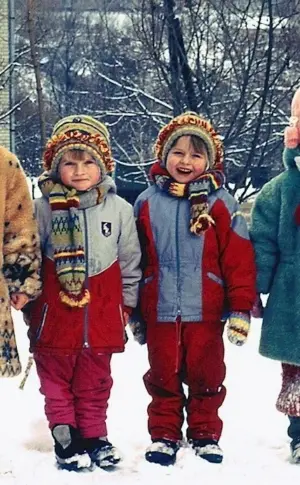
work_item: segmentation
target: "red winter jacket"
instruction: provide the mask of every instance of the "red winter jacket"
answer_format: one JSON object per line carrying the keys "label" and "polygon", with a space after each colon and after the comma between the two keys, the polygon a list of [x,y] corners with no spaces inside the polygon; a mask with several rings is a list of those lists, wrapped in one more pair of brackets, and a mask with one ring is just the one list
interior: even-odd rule
{"label": "red winter jacket", "polygon": [[120,352],[124,350],[125,336],[123,311],[136,307],[138,292],[138,285],[141,275],[140,264],[140,248],[134,219],[132,206],[112,192],[108,192],[102,204],[79,211],[80,222],[84,236],[87,274],[85,285],[89,290],[91,297],[90,303],[85,308],[72,308],[61,302],[58,296],[61,288],[56,274],[51,239],[51,210],[47,200],[43,198],[36,200],[36,212],[41,236],[43,257],[42,272],[43,291],[41,296],[29,306],[26,312],[29,323],[29,334],[32,351],[48,353],[78,353],[84,348],[89,348],[101,353]]}
{"label": "red winter jacket", "polygon": [[255,299],[255,266],[253,249],[249,239],[246,223],[235,200],[225,189],[221,188],[209,196],[210,213],[215,223],[204,235],[196,236],[189,231],[190,205],[188,200],[171,197],[154,185],[141,194],[135,203],[135,211],[142,250],[142,259],[143,279],[140,284],[140,305],[143,318],[148,324],[152,322],[174,322],[180,317],[182,322],[196,322],[222,319],[229,311],[250,311]]}

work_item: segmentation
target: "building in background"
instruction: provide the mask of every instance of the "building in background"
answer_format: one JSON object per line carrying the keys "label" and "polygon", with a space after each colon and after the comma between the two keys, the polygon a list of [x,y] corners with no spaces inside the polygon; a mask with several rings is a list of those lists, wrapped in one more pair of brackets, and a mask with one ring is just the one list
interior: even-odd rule
{"label": "building in background", "polygon": [[0,79],[0,144],[5,146],[10,149],[11,148],[10,131],[10,118],[9,114],[10,104],[10,69],[7,69],[10,61],[9,42],[9,0],[0,0],[0,74],[1,72]]}

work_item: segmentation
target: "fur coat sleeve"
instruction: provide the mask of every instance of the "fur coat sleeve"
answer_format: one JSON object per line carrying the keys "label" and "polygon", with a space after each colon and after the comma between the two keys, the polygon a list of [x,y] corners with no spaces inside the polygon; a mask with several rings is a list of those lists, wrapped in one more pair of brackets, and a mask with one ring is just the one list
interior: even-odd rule
{"label": "fur coat sleeve", "polygon": [[269,294],[278,262],[280,253],[278,243],[279,222],[281,217],[279,202],[281,199],[277,184],[277,179],[273,179],[262,188],[255,201],[251,216],[250,236],[254,246],[256,259],[257,275],[257,293]]}
{"label": "fur coat sleeve", "polygon": [[10,294],[15,293],[24,293],[30,298],[34,298],[40,293],[41,285],[39,270],[40,266],[40,246],[36,222],[33,213],[33,206],[25,175],[19,162],[16,157],[4,148],[0,146],[0,243],[1,247],[0,256],[0,340],[0,376],[13,376],[19,373],[21,369],[16,344],[10,306]]}

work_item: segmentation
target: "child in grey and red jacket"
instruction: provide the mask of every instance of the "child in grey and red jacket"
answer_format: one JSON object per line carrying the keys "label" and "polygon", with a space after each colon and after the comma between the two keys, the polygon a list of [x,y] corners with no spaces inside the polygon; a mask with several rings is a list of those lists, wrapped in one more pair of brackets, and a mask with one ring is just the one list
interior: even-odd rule
{"label": "child in grey and red jacket", "polygon": [[[185,409],[187,417],[187,438],[197,456],[214,463],[220,463],[224,457],[218,442],[222,432],[222,421],[217,413],[225,398],[225,389],[223,382],[225,375],[223,334],[224,314],[228,315],[228,337],[233,344],[242,345],[246,340],[249,328],[249,313],[255,298],[255,270],[253,250],[249,238],[246,224],[236,201],[224,188],[223,159],[223,147],[220,137],[208,121],[194,113],[184,113],[172,120],[160,130],[155,148],[157,160],[150,171],[154,184],[139,196],[135,205],[135,211],[142,250],[142,262],[143,278],[140,291],[140,310],[146,326],[146,338],[148,346],[150,369],[144,377],[145,386],[152,399],[148,409],[148,426],[152,441],[145,456],[148,461],[165,465],[174,464],[181,438]],[[188,397],[184,393],[183,384],[188,385]]]}
{"label": "child in grey and red jacket", "polygon": [[140,247],[131,205],[117,195],[115,184],[108,174],[113,168],[113,164],[107,128],[100,122],[89,116],[70,116],[58,121],[46,146],[44,157],[45,173],[39,178],[39,186],[43,196],[35,202],[41,239],[43,259],[42,269],[43,293],[31,306],[28,317],[30,342],[41,385],[40,391],[45,397],[45,411],[54,440],[56,460],[60,468],[71,469],[89,468],[92,463],[104,468],[116,465],[120,459],[119,453],[107,439],[106,413],[113,380],[110,366],[112,353],[124,351],[125,339],[125,327],[130,311],[136,306],[140,276]]}

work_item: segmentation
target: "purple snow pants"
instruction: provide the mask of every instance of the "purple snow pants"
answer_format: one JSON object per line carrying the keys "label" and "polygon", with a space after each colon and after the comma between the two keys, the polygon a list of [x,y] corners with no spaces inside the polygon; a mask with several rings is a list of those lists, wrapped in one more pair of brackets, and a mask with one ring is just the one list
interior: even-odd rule
{"label": "purple snow pants", "polygon": [[41,384],[40,391],[45,397],[45,413],[51,430],[56,424],[69,424],[78,429],[84,438],[107,437],[106,416],[108,401],[113,381],[111,375],[110,363],[112,354],[97,354],[85,349],[79,355],[47,355],[38,353],[34,354],[37,371]]}

